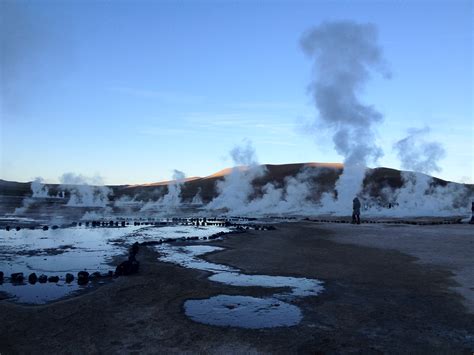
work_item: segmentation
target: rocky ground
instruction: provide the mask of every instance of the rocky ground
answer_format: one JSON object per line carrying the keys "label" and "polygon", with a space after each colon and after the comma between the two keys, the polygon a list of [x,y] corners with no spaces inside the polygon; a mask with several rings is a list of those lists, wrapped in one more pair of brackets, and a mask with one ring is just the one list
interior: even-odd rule
{"label": "rocky ground", "polygon": [[142,248],[138,256],[142,268],[138,275],[123,277],[85,294],[43,306],[25,306],[0,301],[0,353],[112,353],[135,352],[139,353],[164,352],[256,353],[260,352],[283,353],[295,352],[308,353],[397,353],[406,352],[429,353],[472,353],[474,349],[474,314],[470,306],[474,277],[467,270],[474,270],[474,258],[467,257],[473,250],[472,226],[448,226],[422,226],[346,225],[299,222],[277,224],[277,231],[253,231],[233,236],[211,243],[227,249],[205,256],[209,261],[235,266],[247,273],[305,277],[324,280],[325,290],[320,296],[295,299],[294,303],[302,309],[304,318],[298,326],[255,330],[210,326],[193,322],[183,312],[183,301],[194,298],[207,298],[217,294],[259,296],[274,294],[274,289],[233,287],[209,281],[207,272],[188,269],[157,261],[158,254],[151,248]]}

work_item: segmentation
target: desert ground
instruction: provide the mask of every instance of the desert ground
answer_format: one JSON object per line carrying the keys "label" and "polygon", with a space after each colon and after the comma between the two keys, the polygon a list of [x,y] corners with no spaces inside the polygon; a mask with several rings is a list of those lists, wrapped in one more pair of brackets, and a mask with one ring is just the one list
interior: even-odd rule
{"label": "desert ground", "polygon": [[247,274],[261,274],[311,278],[324,281],[324,290],[319,296],[296,298],[292,302],[302,310],[303,320],[295,326],[257,329],[212,326],[195,322],[184,314],[183,303],[190,299],[202,299],[221,294],[263,297],[276,293],[274,288],[229,286],[209,280],[209,272],[186,268],[157,260],[160,254],[152,247],[142,247],[138,255],[141,265],[140,274],[122,277],[84,294],[44,305],[28,306],[0,300],[0,354],[31,353],[145,353],[170,352],[243,353],[462,353],[471,354],[474,350],[474,230],[472,225],[452,225],[422,226],[395,224],[353,225],[301,221],[291,223],[278,223],[274,231],[251,231],[206,243],[226,249],[204,255],[205,260],[238,268]]}

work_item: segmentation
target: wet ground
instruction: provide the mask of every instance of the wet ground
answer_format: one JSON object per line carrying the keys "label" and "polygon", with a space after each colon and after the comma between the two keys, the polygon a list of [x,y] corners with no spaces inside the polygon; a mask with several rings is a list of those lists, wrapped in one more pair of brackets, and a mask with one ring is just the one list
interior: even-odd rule
{"label": "wet ground", "polygon": [[[474,269],[474,261],[466,261],[463,255],[471,250],[472,240],[464,226],[444,226],[442,233],[419,226],[345,226],[300,222],[277,224],[277,231],[251,231],[205,244],[221,248],[197,257],[217,266],[219,270],[200,270],[161,260],[167,253],[154,247],[142,248],[138,256],[142,266],[139,275],[124,277],[79,296],[41,306],[27,306],[0,301],[0,353],[31,352],[71,352],[92,353],[198,351],[222,353],[235,352],[255,353],[260,352],[345,353],[349,352],[382,353],[416,352],[421,353],[471,353],[474,348],[474,314],[470,313],[466,299],[456,287],[472,285],[472,279],[466,271],[461,281],[455,275],[469,265]],[[283,306],[294,310],[286,325],[246,330],[238,324],[223,327],[218,318],[209,325],[187,316],[187,310],[194,308],[198,310],[216,309],[212,314],[235,314],[234,320],[242,321],[259,301],[261,308],[270,310]],[[256,284],[245,286],[221,282],[211,279],[222,272],[233,272],[247,275],[261,275],[323,281],[324,290],[316,295],[283,300],[274,295],[291,294],[293,287],[286,285],[276,288]],[[423,245],[430,250],[431,259],[420,252]],[[378,238],[386,244],[375,247],[372,238]],[[456,259],[456,254],[462,262],[441,262],[448,259]],[[447,247],[451,241],[457,245],[455,249]]]}
{"label": "wet ground", "polygon": [[[40,228],[33,229],[25,228],[18,230],[0,230],[0,270],[6,275],[2,283],[0,279],[0,299],[6,299],[17,302],[38,304],[50,302],[86,290],[92,286],[96,286],[112,280],[107,275],[114,272],[117,262],[126,260],[127,249],[135,242],[142,243],[193,238],[198,240],[221,232],[229,232],[230,228],[211,226],[202,227],[181,225],[157,226],[138,226],[130,225],[123,227],[86,227],[82,225],[68,228],[60,228],[44,230]],[[95,272],[103,276],[99,278],[91,285],[79,285],[75,282],[66,282],[65,275],[69,273],[75,275],[80,271],[86,271],[91,274]],[[60,277],[58,282],[28,282],[28,276],[34,272],[38,277],[42,275]],[[10,276],[14,273],[23,273],[25,279],[20,282],[13,282]]]}
{"label": "wet ground", "polygon": [[320,280],[283,276],[279,276],[246,274],[239,270],[226,265],[213,263],[203,260],[202,256],[212,252],[226,250],[219,247],[206,245],[174,246],[165,244],[156,248],[161,255],[159,260],[176,264],[188,268],[207,271],[213,274],[208,279],[223,284],[245,288],[252,287],[259,287],[279,290],[284,288],[285,292],[277,292],[270,297],[260,298],[241,296],[218,295],[207,299],[189,300],[184,303],[185,314],[195,321],[206,324],[224,326],[230,326],[254,329],[297,325],[302,319],[301,310],[296,306],[283,301],[293,301],[300,297],[318,296],[324,289],[323,284]]}

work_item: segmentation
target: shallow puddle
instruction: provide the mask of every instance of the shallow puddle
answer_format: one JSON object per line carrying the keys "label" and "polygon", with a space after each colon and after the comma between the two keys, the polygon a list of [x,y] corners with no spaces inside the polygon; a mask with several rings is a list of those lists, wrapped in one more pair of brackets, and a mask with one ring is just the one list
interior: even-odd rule
{"label": "shallow puddle", "polygon": [[19,303],[34,304],[44,304],[51,301],[63,298],[88,287],[89,286],[81,286],[76,283],[65,284],[67,283],[57,283],[49,283],[39,284],[41,283],[31,284],[27,283],[19,285],[8,283],[1,284],[0,290],[10,296],[12,300]]}
{"label": "shallow puddle", "polygon": [[208,262],[198,257],[211,252],[225,250],[219,247],[201,245],[183,246],[160,245],[155,248],[161,253],[160,260],[177,264],[183,267],[207,271],[212,273],[208,280],[233,286],[244,287],[288,288],[288,291],[277,293],[268,298],[259,298],[244,296],[234,296],[222,295],[200,300],[187,300],[184,305],[186,315],[197,322],[221,326],[231,326],[247,328],[261,328],[296,325],[302,320],[301,310],[296,306],[282,301],[290,301],[298,297],[318,296],[324,289],[322,281],[313,279],[293,277],[264,275],[250,275],[242,273],[238,269],[225,265]]}
{"label": "shallow puddle", "polygon": [[230,229],[226,227],[209,226],[201,227],[187,225],[183,226],[173,226],[151,227],[147,227],[141,228],[132,235],[134,241],[142,242],[163,240],[170,239],[178,239],[192,237],[204,238],[222,232],[228,233]]}
{"label": "shallow puddle", "polygon": [[222,248],[211,246],[201,245],[181,246],[179,247],[166,245],[162,245],[155,248],[161,253],[160,260],[166,262],[177,264],[184,267],[212,272],[238,272],[239,270],[225,265],[212,263],[206,261],[197,257],[214,251],[225,250]]}
{"label": "shallow puddle", "polygon": [[[69,284],[65,283],[65,273],[72,273],[75,277],[78,272],[84,270],[90,273],[97,272],[104,274],[116,268],[110,264],[113,257],[127,252],[127,246],[135,242],[156,241],[167,239],[178,239],[184,237],[206,237],[221,232],[229,232],[229,228],[211,226],[207,227],[183,226],[138,226],[116,227],[93,227],[78,226],[78,227],[51,229],[45,231],[41,229],[5,230],[0,230],[0,269],[7,278],[13,273],[23,273],[26,281],[22,284],[12,284],[6,278],[0,286],[0,292],[6,293],[8,298],[17,302],[41,304],[59,299],[84,289],[84,286],[78,286],[76,280]],[[28,283],[28,275],[34,272],[38,276],[42,274],[49,276],[59,276],[59,283],[37,283],[33,285]]]}
{"label": "shallow puddle", "polygon": [[259,298],[244,296],[238,296],[221,295],[201,300],[189,300],[184,303],[185,314],[194,321],[211,325],[222,326],[229,326],[254,329],[297,325],[301,321],[302,317],[301,310],[297,307],[277,299],[267,298]]}
{"label": "shallow puddle", "polygon": [[275,298],[284,299],[290,299],[296,297],[300,297],[315,296],[322,292],[324,288],[321,281],[312,279],[279,276],[261,275],[250,275],[232,272],[220,272],[209,277],[210,280],[234,286],[249,287],[253,286],[257,287],[276,288],[290,288],[289,292],[278,293],[274,295]]}

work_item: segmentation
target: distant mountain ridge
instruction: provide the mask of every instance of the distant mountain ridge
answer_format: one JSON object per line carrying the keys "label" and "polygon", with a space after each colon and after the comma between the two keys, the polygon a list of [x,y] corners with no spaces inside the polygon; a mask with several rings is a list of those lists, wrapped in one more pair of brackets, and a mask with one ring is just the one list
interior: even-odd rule
{"label": "distant mountain ridge", "polygon": [[[280,165],[269,164],[259,165],[265,170],[265,174],[254,180],[253,184],[257,196],[265,184],[271,183],[278,187],[284,186],[286,179],[296,176],[305,169],[314,188],[316,194],[334,188],[336,182],[343,169],[343,163],[322,163],[310,162],[306,163],[278,164]],[[185,179],[180,191],[183,201],[190,201],[198,194],[204,202],[210,202],[217,194],[216,184],[232,172],[232,168],[227,168],[205,177],[190,177]],[[111,200],[126,196],[134,197],[138,200],[146,201],[156,199],[164,195],[167,191],[167,185],[175,181],[163,181],[144,184],[126,185],[109,185],[113,192]],[[369,194],[376,195],[381,188],[385,187],[398,188],[403,185],[402,174],[400,170],[382,167],[372,169],[368,167],[363,186]],[[22,183],[4,180],[0,180],[0,202],[6,202],[6,197],[16,198],[14,205],[18,205],[22,198],[31,195],[30,183]],[[433,184],[444,186],[450,182],[433,177]],[[52,194],[57,194],[59,184],[47,184]],[[474,185],[462,184],[473,190]],[[244,170],[249,168],[243,167],[235,167],[239,169]]]}

